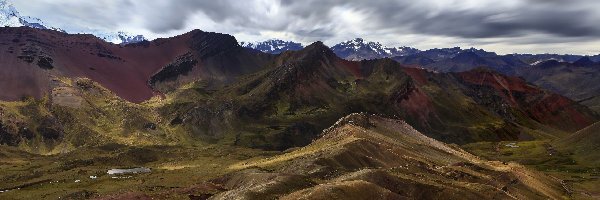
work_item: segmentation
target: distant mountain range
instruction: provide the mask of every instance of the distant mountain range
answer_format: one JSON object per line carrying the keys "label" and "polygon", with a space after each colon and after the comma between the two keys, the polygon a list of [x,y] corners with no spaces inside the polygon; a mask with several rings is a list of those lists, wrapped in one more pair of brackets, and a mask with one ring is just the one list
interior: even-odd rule
{"label": "distant mountain range", "polygon": [[72,34],[77,34],[81,33],[86,34],[90,34],[94,35],[99,38],[111,43],[120,44],[128,44],[141,42],[148,40],[142,35],[137,35],[124,32],[107,32],[95,30],[91,30],[88,32],[70,32],[65,30],[58,27],[55,27],[46,23],[41,19],[33,17],[27,16],[22,16],[9,0],[0,0],[0,27],[27,27],[41,29],[47,29],[54,30],[67,33],[68,32]]}
{"label": "distant mountain range", "polygon": [[[523,77],[529,82],[569,97],[584,104],[600,113],[600,87],[595,83],[600,83],[600,54],[595,56],[548,54],[514,54],[500,55],[496,53],[474,48],[464,49],[458,47],[429,49],[424,51],[409,47],[387,47],[377,42],[364,41],[361,37],[334,45],[330,48],[337,56],[352,61],[390,58],[404,65],[417,68],[421,68],[438,72],[463,72],[482,67],[488,68],[506,75]],[[280,40],[272,40],[264,42],[254,43],[259,45],[242,45],[267,53],[278,54],[285,50],[300,50],[302,46],[294,42],[284,42]]]}
{"label": "distant mountain range", "polygon": [[[499,55],[494,52],[489,52],[482,49],[468,48],[470,49],[463,49],[459,47],[447,48],[439,48],[424,50],[404,46],[400,47],[387,47],[378,42],[366,41],[360,37],[355,39],[342,42],[332,46],[331,48],[338,56],[347,60],[352,60],[357,61],[365,59],[391,58],[404,64],[424,66],[439,62],[446,63],[448,59],[452,59],[459,55],[462,55],[458,59],[479,59],[472,56],[476,56],[485,59],[491,58],[496,61],[480,61],[484,64],[491,62],[500,63],[500,65],[513,65],[518,67],[526,65],[536,65],[542,62],[550,60],[554,60],[562,62],[574,62],[586,56],[580,55],[562,54],[517,54]],[[258,50],[266,53],[277,54],[287,50],[297,51],[304,47],[301,43],[276,39],[259,42],[240,42],[241,46]],[[589,56],[590,61],[600,62],[600,55]],[[444,71],[462,71],[470,69],[459,69],[462,67],[457,67],[454,69],[440,69]],[[435,65],[430,68],[437,69]]]}
{"label": "distant mountain range", "polygon": [[240,42],[240,45],[243,47],[254,49],[267,53],[274,54],[279,54],[285,51],[295,51],[303,49],[304,47],[302,44],[294,42],[274,39],[270,40],[269,40],[261,42]]}
{"label": "distant mountain range", "polygon": [[387,47],[377,42],[370,42],[366,41],[361,38],[357,38],[352,40],[346,41],[333,46],[331,48],[337,55],[345,59],[350,60],[361,60],[366,59],[385,58],[389,58],[399,56],[403,56],[415,54],[420,52],[420,50],[408,47]]}

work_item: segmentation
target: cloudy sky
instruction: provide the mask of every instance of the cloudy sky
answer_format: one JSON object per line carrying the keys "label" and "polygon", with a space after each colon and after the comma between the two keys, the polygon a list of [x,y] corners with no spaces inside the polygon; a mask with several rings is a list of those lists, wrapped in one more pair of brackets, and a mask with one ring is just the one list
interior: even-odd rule
{"label": "cloudy sky", "polygon": [[457,46],[482,48],[502,53],[546,53],[600,54],[600,0],[594,0],[93,0],[13,0],[14,5],[22,14],[41,18],[49,24],[73,31],[81,30],[86,28],[110,31],[124,31],[145,35],[150,38],[167,37],[183,33],[193,29],[226,33],[234,35],[241,41],[255,41],[275,38],[296,41],[306,44],[320,40],[330,45],[357,37],[380,42],[389,46],[410,46],[422,49]]}

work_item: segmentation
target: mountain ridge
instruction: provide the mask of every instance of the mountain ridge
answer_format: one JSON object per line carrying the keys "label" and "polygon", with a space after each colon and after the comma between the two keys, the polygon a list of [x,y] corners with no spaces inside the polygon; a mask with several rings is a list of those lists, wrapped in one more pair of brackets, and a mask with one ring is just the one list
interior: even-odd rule
{"label": "mountain ridge", "polygon": [[[364,113],[354,113],[342,118],[329,128],[323,131],[321,137],[305,147],[287,152],[281,155],[255,161],[248,161],[229,166],[235,169],[256,169],[243,171],[212,181],[217,184],[229,185],[224,191],[215,195],[214,199],[242,196],[260,198],[279,196],[283,199],[319,199],[354,198],[367,199],[376,195],[382,199],[408,199],[471,198],[477,196],[517,198],[563,198],[564,191],[554,179],[528,170],[514,163],[500,163],[481,159],[457,147],[445,144],[423,135],[404,122]],[[266,175],[269,170],[270,184],[258,184],[251,182],[236,182],[242,177],[261,177]],[[318,183],[311,183],[292,185],[291,181],[302,179],[302,177],[320,177]],[[463,181],[471,183],[460,187],[452,181]],[[260,191],[273,191],[286,186],[290,187],[267,193]],[[300,176],[294,179],[284,178],[293,175]],[[476,178],[483,174],[491,175]]]}

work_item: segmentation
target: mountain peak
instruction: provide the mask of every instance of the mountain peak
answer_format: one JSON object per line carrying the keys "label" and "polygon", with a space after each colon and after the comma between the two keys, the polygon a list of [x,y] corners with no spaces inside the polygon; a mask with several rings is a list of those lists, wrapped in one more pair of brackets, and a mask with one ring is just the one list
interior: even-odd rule
{"label": "mountain peak", "polygon": [[360,38],[355,38],[355,39],[342,42],[336,45],[331,48],[337,55],[345,59],[350,60],[359,60],[368,59],[383,58],[387,57],[388,58],[400,56],[410,55],[419,52],[419,50],[413,48],[407,47],[389,47],[385,46],[378,42],[365,41],[364,39]]}
{"label": "mountain peak", "polygon": [[574,64],[577,66],[589,66],[596,65],[597,63],[591,60],[588,56],[585,56],[581,58],[573,63]]}
{"label": "mountain peak", "polygon": [[315,42],[314,42],[306,47],[307,48],[321,48],[325,47],[323,48],[329,48],[321,41],[317,41]]}
{"label": "mountain peak", "polygon": [[313,53],[324,54],[328,54],[335,55],[332,50],[321,41],[317,41],[305,47],[302,51],[306,53]]}
{"label": "mountain peak", "polygon": [[362,38],[354,38],[356,39],[346,41],[334,46],[334,48],[339,45],[345,46],[349,46],[354,48],[355,49],[362,49],[369,48],[373,50],[377,51],[380,49],[384,48],[384,47],[381,43],[377,42],[366,41]]}
{"label": "mountain peak", "polygon": [[25,25],[22,18],[19,13],[15,8],[10,1],[0,1],[0,26],[4,27],[8,26],[9,27],[18,27],[25,26]]}
{"label": "mountain peak", "polygon": [[365,42],[366,41],[362,38],[355,38],[355,39],[347,41],[346,42],[353,44],[364,44]]}

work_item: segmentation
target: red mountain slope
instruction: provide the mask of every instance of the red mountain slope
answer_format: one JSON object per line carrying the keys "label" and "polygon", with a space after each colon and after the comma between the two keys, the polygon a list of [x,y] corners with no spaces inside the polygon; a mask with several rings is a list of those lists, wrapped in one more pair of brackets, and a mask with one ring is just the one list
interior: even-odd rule
{"label": "red mountain slope", "polygon": [[232,36],[195,30],[185,34],[171,38],[124,46],[108,43],[91,35],[70,35],[55,31],[26,28],[0,28],[0,51],[3,55],[0,59],[0,94],[0,100],[16,100],[24,96],[41,97],[51,89],[53,77],[87,77],[99,83],[114,92],[119,96],[133,102],[140,102],[149,98],[155,94],[154,90],[148,85],[150,78],[182,56],[187,55],[196,62],[186,71],[176,70],[165,77],[158,77],[158,82],[177,79],[181,75],[190,73],[195,76],[189,80],[205,77],[220,77],[220,80],[228,80],[231,75],[254,70],[260,65],[248,61],[246,65],[219,58],[220,54],[227,54],[234,61],[236,56],[244,54],[260,54],[240,47]]}

